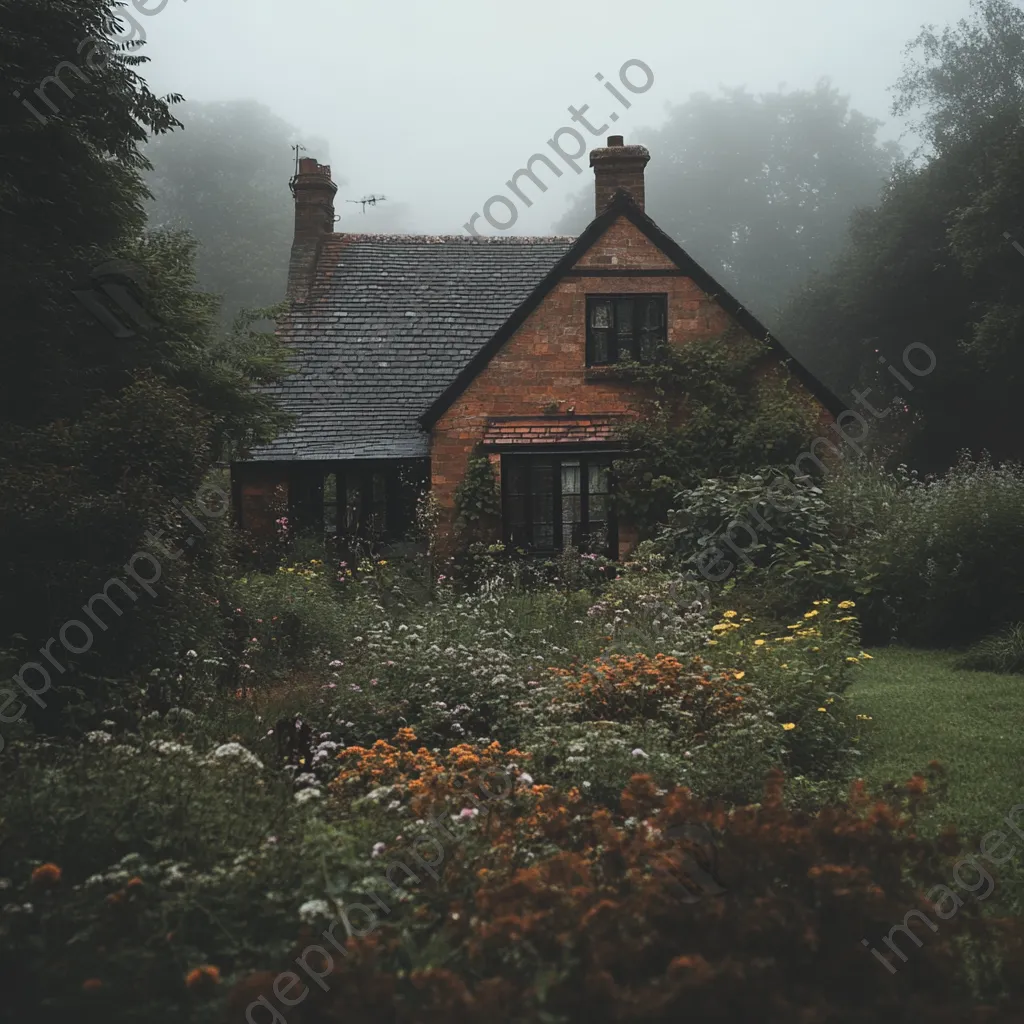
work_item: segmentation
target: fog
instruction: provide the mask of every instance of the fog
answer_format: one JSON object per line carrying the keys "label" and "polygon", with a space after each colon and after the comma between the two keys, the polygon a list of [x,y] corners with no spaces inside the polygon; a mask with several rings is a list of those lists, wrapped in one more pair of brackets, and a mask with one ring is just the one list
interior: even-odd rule
{"label": "fog", "polygon": [[[331,161],[336,178],[345,180],[339,195],[340,230],[398,230],[461,234],[464,224],[534,152],[543,151],[558,128],[572,124],[567,107],[588,104],[596,127],[618,112],[613,131],[629,140],[641,129],[663,125],[669,108],[697,92],[745,85],[750,92],[811,88],[826,77],[863,113],[886,121],[878,136],[911,146],[903,125],[890,116],[890,88],[898,76],[905,46],[924,23],[946,24],[969,13],[969,0],[862,0],[854,5],[816,0],[722,0],[715,4],[657,0],[622,5],[603,0],[557,4],[525,0],[509,6],[450,0],[442,4],[343,2],[336,0],[173,0],[143,21],[147,36],[145,77],[157,93],[179,92],[193,102],[254,99],[297,128],[302,137],[325,139],[329,154],[311,150],[308,155]],[[592,185],[585,156],[578,176],[569,169],[530,208],[520,208],[515,233],[546,234],[566,212],[570,198]],[[625,109],[594,77],[599,73],[621,90],[619,70],[630,59],[650,67],[654,83]],[[371,193],[387,195],[388,201],[364,214],[352,201]]]}

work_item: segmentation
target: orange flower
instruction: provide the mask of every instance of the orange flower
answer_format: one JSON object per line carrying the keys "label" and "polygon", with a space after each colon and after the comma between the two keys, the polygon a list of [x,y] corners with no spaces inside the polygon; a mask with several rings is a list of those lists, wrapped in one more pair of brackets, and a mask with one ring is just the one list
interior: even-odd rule
{"label": "orange flower", "polygon": [[185,983],[187,988],[198,991],[207,990],[218,984],[220,980],[220,971],[216,966],[208,965],[202,965],[189,971],[185,978]]}
{"label": "orange flower", "polygon": [[102,980],[97,978],[91,978],[85,980],[82,984],[82,990],[86,992],[95,992],[100,990],[103,986]]}
{"label": "orange flower", "polygon": [[55,864],[51,863],[46,863],[36,868],[32,873],[31,878],[32,883],[50,887],[55,886],[61,881],[62,873],[61,869]]}
{"label": "orange flower", "polygon": [[126,888],[129,889],[137,888],[143,886],[144,884],[143,880],[140,877],[136,876],[129,880],[126,884]]}

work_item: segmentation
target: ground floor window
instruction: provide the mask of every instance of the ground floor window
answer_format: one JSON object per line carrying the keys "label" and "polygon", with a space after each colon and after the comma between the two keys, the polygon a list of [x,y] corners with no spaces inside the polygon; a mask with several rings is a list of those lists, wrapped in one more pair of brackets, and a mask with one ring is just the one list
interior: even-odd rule
{"label": "ground floor window", "polygon": [[297,532],[322,536],[327,540],[358,537],[373,540],[398,538],[408,533],[414,521],[416,500],[427,484],[428,470],[426,460],[354,460],[343,462],[296,463],[292,466],[289,491],[291,515]]}
{"label": "ground floor window", "polygon": [[535,552],[550,552],[562,550],[570,545],[584,551],[614,556],[617,545],[615,526],[610,506],[612,456],[608,454],[566,454],[562,455],[506,455],[502,457],[503,518],[507,543]]}

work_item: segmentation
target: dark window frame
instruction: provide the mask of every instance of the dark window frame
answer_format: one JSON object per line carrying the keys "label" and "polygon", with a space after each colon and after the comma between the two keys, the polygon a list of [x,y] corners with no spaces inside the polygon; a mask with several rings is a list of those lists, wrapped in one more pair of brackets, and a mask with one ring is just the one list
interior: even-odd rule
{"label": "dark window frame", "polygon": [[[652,362],[656,356],[645,358],[640,350],[640,338],[643,325],[641,311],[646,303],[657,302],[659,306],[661,336],[655,343],[655,349],[668,342],[668,293],[635,292],[616,294],[610,293],[590,294],[586,296],[586,367],[613,365],[625,361],[619,348],[618,302],[632,301],[631,337],[633,341],[633,352],[626,357],[642,363]],[[611,321],[607,331],[607,358],[601,359],[597,357],[600,346],[596,328],[592,326],[593,312],[598,303],[611,305]]]}
{"label": "dark window frame", "polygon": [[[387,540],[399,537],[413,525],[411,513],[403,499],[403,487],[419,485],[412,478],[424,477],[423,484],[429,484],[429,473],[425,465],[418,467],[396,460],[327,460],[291,463],[289,485],[289,512],[298,531],[314,533],[327,539],[364,538]],[[359,487],[355,528],[349,528],[348,516],[350,487],[353,483]],[[328,475],[335,476],[334,501],[326,501],[325,488]],[[327,533],[328,521],[333,518],[334,531]],[[380,529],[371,529],[376,515]],[[375,478],[378,483],[375,496]]]}
{"label": "dark window frame", "polygon": [[[580,485],[580,529],[585,533],[590,525],[590,468],[593,463],[600,462],[609,466],[608,491],[604,492],[608,498],[605,523],[607,532],[605,548],[597,552],[613,559],[618,557],[618,525],[612,506],[612,496],[615,490],[611,465],[621,453],[609,450],[582,452],[576,449],[553,452],[529,452],[501,453],[501,490],[503,539],[508,546],[526,549],[530,554],[549,555],[564,550],[562,490],[562,462],[579,461]],[[536,520],[534,516],[533,498],[534,473],[527,472],[527,490],[522,494],[526,515],[523,532],[528,536],[519,538],[513,537],[511,480],[513,467],[517,464],[530,466],[545,465],[551,468],[552,546],[537,546],[534,542]]]}

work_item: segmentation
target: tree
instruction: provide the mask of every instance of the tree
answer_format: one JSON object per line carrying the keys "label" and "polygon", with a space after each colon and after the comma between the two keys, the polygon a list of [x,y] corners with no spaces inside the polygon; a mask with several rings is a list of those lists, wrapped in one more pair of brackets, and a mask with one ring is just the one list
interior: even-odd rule
{"label": "tree", "polygon": [[[144,59],[112,40],[118,29],[116,0],[27,0],[0,6],[0,48],[6,87],[0,90],[0,223],[5,243],[0,261],[6,359],[0,433],[0,568],[4,581],[0,606],[12,667],[40,659],[40,646],[70,621],[87,619],[82,606],[113,577],[125,577],[125,565],[138,551],[153,551],[153,536],[181,553],[161,559],[160,591],[107,616],[85,652],[79,631],[58,651],[65,663],[56,682],[88,692],[90,677],[168,662],[190,647],[216,644],[217,616],[211,613],[227,558],[227,531],[216,524],[200,533],[181,515],[216,462],[242,446],[271,437],[284,418],[256,385],[277,379],[283,362],[277,341],[240,323],[231,337],[218,331],[218,300],[195,289],[195,243],[179,233],[144,234],[144,139],[174,127],[170,97],[157,99],[133,70]],[[88,45],[76,90],[42,92],[52,100],[37,117],[17,102],[53,73],[84,38]],[[30,709],[51,722],[68,694],[55,687],[43,710]]]}
{"label": "tree", "polygon": [[[924,470],[948,467],[960,448],[1020,458],[1024,432],[1006,413],[1018,401],[1024,378],[1024,257],[1009,243],[1024,233],[1024,13],[1006,0],[973,0],[974,16],[938,34],[927,28],[908,46],[908,63],[898,84],[894,113],[912,116],[927,145],[921,155],[900,165],[877,208],[855,217],[846,250],[829,273],[815,277],[795,300],[784,318],[786,336],[804,347],[815,347],[844,377],[856,376],[874,391],[871,401],[881,417],[877,427],[907,438],[903,453]],[[897,400],[893,409],[886,409],[886,397]]]}
{"label": "tree", "polygon": [[[297,130],[258,102],[246,100],[216,103],[184,103],[177,109],[184,128],[156,138],[145,151],[153,166],[146,179],[154,198],[147,208],[151,227],[189,231],[199,242],[196,267],[200,287],[223,297],[223,315],[227,322],[241,309],[267,306],[284,299],[295,208],[286,184],[294,171],[293,145],[300,141]],[[320,140],[306,140],[306,146],[327,162],[327,145]]]}
{"label": "tree", "polygon": [[[642,133],[638,139],[651,149],[653,157],[647,171],[647,210],[662,227],[770,327],[787,297],[812,271],[825,269],[842,248],[848,219],[856,208],[873,204],[900,152],[895,144],[877,142],[879,122],[850,109],[848,99],[822,81],[814,90],[751,95],[742,89],[724,90],[720,97],[699,93],[674,108],[662,129]],[[592,218],[591,197],[579,197],[559,225],[559,230],[576,233]]]}

